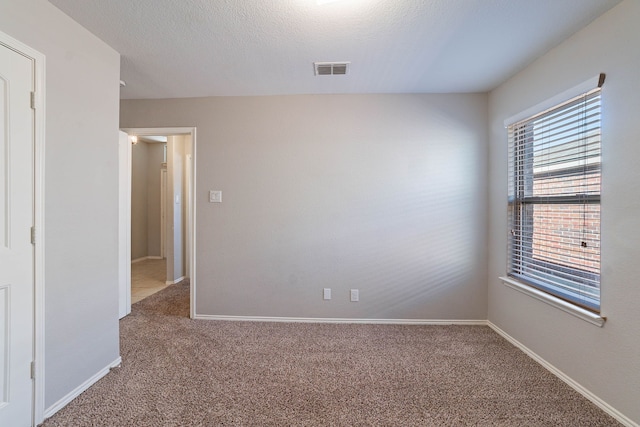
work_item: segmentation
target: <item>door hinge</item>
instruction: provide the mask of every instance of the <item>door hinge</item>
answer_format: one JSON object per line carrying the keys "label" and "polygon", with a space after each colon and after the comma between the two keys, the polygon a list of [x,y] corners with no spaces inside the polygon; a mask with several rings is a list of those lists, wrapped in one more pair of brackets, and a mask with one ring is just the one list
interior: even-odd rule
{"label": "door hinge", "polygon": [[31,244],[34,245],[36,244],[36,231],[35,227],[31,227]]}
{"label": "door hinge", "polygon": [[31,108],[35,110],[36,106],[36,103],[35,92],[30,92],[30,104]]}
{"label": "door hinge", "polygon": [[33,360],[30,365],[30,373],[31,379],[35,379],[36,374],[35,371],[35,363]]}

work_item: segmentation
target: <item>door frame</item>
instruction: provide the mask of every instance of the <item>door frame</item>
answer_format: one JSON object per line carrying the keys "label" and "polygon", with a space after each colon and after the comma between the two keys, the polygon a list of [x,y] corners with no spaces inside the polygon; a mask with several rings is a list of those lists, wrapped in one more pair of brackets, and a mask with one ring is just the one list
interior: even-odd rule
{"label": "door frame", "polygon": [[119,285],[119,319],[121,319],[131,312],[131,164],[132,152],[130,136],[119,130],[118,148],[119,152],[118,172],[119,186],[118,227],[119,243],[118,265]]}
{"label": "door frame", "polygon": [[0,31],[0,44],[32,60],[34,65],[34,85],[35,89],[34,116],[34,214],[35,239],[34,250],[34,315],[33,348],[34,376],[32,402],[32,425],[38,425],[44,421],[45,400],[44,391],[45,359],[45,267],[45,211],[45,178],[44,174],[45,160],[45,105],[45,56],[39,52],[8,35]]}
{"label": "door frame", "polygon": [[141,136],[173,135],[183,135],[187,134],[191,136],[192,146],[192,154],[190,166],[190,174],[188,178],[190,182],[188,199],[189,201],[189,214],[187,218],[187,229],[189,230],[187,238],[190,247],[188,249],[191,255],[187,267],[190,280],[190,318],[195,318],[196,268],[196,253],[195,249],[196,243],[196,210],[194,205],[195,201],[196,187],[196,160],[197,156],[196,127],[155,127],[153,128],[122,128],[120,129],[130,135]]}
{"label": "door frame", "polygon": [[167,213],[166,204],[167,173],[166,166],[160,169],[160,196],[160,211],[161,215],[160,226],[160,236],[161,234],[160,242],[161,248],[160,255],[162,259],[166,259],[166,217]]}
{"label": "door frame", "polygon": [[[193,223],[189,219],[193,210],[192,201],[192,195],[191,188],[193,183],[193,179],[188,179],[186,183],[186,201],[185,206],[186,210],[185,215],[187,219],[186,227],[185,246],[185,254],[184,254],[187,265],[190,265],[192,254],[191,243]],[[191,177],[191,169],[194,163],[192,154],[189,154],[184,157],[188,160],[185,162],[186,176]],[[189,271],[186,276],[190,278]]]}

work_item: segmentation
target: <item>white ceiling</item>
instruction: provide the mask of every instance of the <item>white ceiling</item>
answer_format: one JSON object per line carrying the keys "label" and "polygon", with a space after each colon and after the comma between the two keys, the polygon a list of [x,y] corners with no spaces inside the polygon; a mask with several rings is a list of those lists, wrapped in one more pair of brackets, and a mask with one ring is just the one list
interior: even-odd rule
{"label": "white ceiling", "polygon": [[[121,91],[121,98],[164,98],[230,95],[313,94],[334,93],[416,93],[483,92],[491,90],[541,55],[615,5],[620,0],[341,0],[322,5],[315,0],[49,0],[122,54],[121,77],[127,84]],[[351,61],[348,76],[314,76],[313,61]]]}

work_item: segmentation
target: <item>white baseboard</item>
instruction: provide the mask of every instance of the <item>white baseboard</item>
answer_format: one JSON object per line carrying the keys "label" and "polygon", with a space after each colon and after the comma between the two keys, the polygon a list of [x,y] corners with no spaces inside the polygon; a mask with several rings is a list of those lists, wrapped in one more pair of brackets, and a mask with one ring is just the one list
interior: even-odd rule
{"label": "white baseboard", "polygon": [[163,257],[159,256],[147,256],[138,258],[131,260],[131,262],[132,264],[147,260],[151,259],[156,260],[164,259]]}
{"label": "white baseboard", "polygon": [[487,321],[487,325],[504,338],[522,351],[576,391],[592,402],[601,409],[625,426],[630,427],[640,427],[639,425],[604,401],[587,389],[554,366],[541,357],[524,345],[491,322]]}
{"label": "white baseboard", "polygon": [[185,276],[181,276],[181,277],[173,281],[166,281],[165,284],[168,285],[172,285],[180,282],[185,279]]}
{"label": "white baseboard", "polygon": [[54,404],[45,410],[44,417],[46,419],[50,417],[60,410],[85,391],[99,380],[109,373],[111,369],[121,365],[122,361],[121,357],[118,357],[117,359],[88,379]]}
{"label": "white baseboard", "polygon": [[386,324],[409,325],[487,325],[487,320],[464,320],[448,319],[444,320],[436,319],[378,319],[356,318],[312,318],[290,317],[247,316],[209,315],[203,315],[197,314],[192,318],[202,320],[244,321],[263,322],[279,322],[302,323],[332,323],[355,324]]}

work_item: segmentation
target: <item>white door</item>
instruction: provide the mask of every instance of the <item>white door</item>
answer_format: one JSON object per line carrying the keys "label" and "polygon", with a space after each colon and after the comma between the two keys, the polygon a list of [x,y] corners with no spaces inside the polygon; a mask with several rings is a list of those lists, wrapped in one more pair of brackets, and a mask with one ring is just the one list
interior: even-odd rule
{"label": "white door", "polygon": [[129,135],[124,132],[119,132],[119,318],[122,318],[131,312],[131,143],[129,139]]}
{"label": "white door", "polygon": [[32,60],[0,44],[0,426],[24,427],[32,425],[33,385],[31,377],[31,365],[34,355],[34,248],[31,242],[31,229],[34,223],[34,113],[31,107],[31,93],[34,89],[34,65]]}

